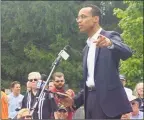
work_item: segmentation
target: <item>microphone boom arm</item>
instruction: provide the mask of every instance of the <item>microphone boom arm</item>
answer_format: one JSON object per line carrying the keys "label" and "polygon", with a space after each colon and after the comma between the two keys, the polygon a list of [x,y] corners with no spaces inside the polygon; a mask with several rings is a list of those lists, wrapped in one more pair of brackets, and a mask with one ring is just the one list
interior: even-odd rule
{"label": "microphone boom arm", "polygon": [[52,64],[52,68],[48,77],[39,95],[36,99],[35,103],[32,107],[30,113],[31,117],[33,115],[34,111],[36,108],[38,104],[40,98],[42,98],[42,95],[48,82],[49,82],[49,80],[55,68],[63,57],[65,60],[70,56],[64,51],[65,49],[66,51],[68,46],[69,48],[69,45],[66,45],[63,49],[63,50],[61,50],[59,54],[58,55],[58,56]]}

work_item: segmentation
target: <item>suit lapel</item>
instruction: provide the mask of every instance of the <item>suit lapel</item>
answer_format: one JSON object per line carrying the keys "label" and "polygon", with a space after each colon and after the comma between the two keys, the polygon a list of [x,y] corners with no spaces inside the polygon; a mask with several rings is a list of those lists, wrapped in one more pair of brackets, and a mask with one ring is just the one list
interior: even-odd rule
{"label": "suit lapel", "polygon": [[101,48],[97,47],[96,46],[95,58],[95,62],[94,67],[96,64],[99,53],[99,49]]}
{"label": "suit lapel", "polygon": [[[98,47],[96,47],[95,58],[95,62],[94,67],[95,65],[94,69],[95,69],[97,60],[99,53],[100,48]],[[102,35],[106,34],[104,33],[106,32],[102,29],[103,30],[99,33]]]}

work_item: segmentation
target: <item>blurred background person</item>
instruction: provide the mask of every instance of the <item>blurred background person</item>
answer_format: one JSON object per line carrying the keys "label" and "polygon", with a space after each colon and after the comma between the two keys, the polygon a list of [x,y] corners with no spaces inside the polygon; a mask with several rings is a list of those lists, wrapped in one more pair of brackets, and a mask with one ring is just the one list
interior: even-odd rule
{"label": "blurred background person", "polygon": [[[43,92],[41,98],[39,100],[37,107],[34,111],[33,116],[32,114],[33,119],[51,119],[52,117],[52,115],[57,108],[56,107],[56,106],[51,106],[53,105],[50,98],[47,90],[43,90],[45,91]],[[41,90],[38,86],[39,82],[42,82],[40,73],[38,72],[33,72],[29,73],[28,77],[28,81],[31,82],[31,91],[26,95],[24,97],[22,104],[22,108],[28,108],[30,111],[33,106],[36,100],[40,93],[40,89]],[[56,105],[56,103],[54,104]]]}
{"label": "blurred background person", "polygon": [[64,106],[60,106],[57,112],[54,113],[55,119],[69,120],[68,116],[68,112]]}
{"label": "blurred background person", "polygon": [[[51,91],[55,93],[57,92],[61,93],[65,93],[66,92],[64,88],[65,84],[65,80],[64,75],[62,72],[55,72],[52,76],[52,78],[54,86],[52,90]],[[70,110],[72,109],[68,108],[70,107],[66,108],[68,112],[67,120],[68,118],[68,120],[72,120],[73,114],[74,112]],[[55,100],[57,104],[59,107],[63,106],[60,102],[60,101],[59,97],[55,97]],[[68,95],[70,95],[72,98],[74,95],[74,91],[70,89],[67,91]]]}
{"label": "blurred background person", "polygon": [[48,86],[48,90],[50,91],[54,91],[52,90],[56,89],[53,82],[51,82],[53,81],[49,82]]}
{"label": "blurred background person", "polygon": [[140,111],[144,112],[144,98],[143,91],[144,93],[143,86],[143,82],[138,83],[135,87],[134,92],[134,94],[137,98],[138,103],[139,102],[140,107]]}
{"label": "blurred background person", "polygon": [[6,94],[2,91],[1,92],[1,99],[0,103],[1,101],[0,105],[1,103],[0,110],[0,119],[8,119],[8,98]]}
{"label": "blurred background person", "polygon": [[126,83],[126,77],[123,75],[119,75],[121,81],[127,95],[127,96],[132,95],[132,90],[129,88],[125,87]]}
{"label": "blurred background person", "polygon": [[20,82],[16,81],[15,81],[13,82],[12,82],[10,87],[12,92],[8,95],[8,110],[9,118],[13,119],[17,114],[18,110],[19,109],[20,109],[22,104],[22,100],[24,96],[21,94],[20,95],[21,89],[21,87]]}
{"label": "blurred background person", "polygon": [[[131,113],[125,113],[127,114],[123,114],[121,117],[121,120],[130,120],[131,118]],[[135,96],[131,94],[129,94],[128,97],[128,99],[130,103],[137,98],[135,97],[137,96]]]}
{"label": "blurred background person", "polygon": [[[41,80],[44,82],[46,82],[48,77],[46,74],[41,74]],[[48,85],[46,85],[45,88],[45,90],[48,90]]]}
{"label": "blurred background person", "polygon": [[140,111],[139,106],[139,100],[138,102],[135,95],[135,99],[130,101],[132,108],[133,111],[131,113],[130,119],[135,119],[135,120],[139,119],[143,119],[144,117],[143,116],[143,112]]}
{"label": "blurred background person", "polygon": [[23,109],[22,109],[18,112],[17,117],[17,119],[25,120],[29,120],[33,118],[29,115],[30,111],[29,109],[25,108]]}

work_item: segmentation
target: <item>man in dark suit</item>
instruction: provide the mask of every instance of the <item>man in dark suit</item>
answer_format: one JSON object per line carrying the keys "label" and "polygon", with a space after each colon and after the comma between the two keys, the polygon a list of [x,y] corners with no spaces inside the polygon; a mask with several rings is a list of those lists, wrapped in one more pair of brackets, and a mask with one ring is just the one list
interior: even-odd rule
{"label": "man in dark suit", "polygon": [[[83,71],[84,89],[75,97],[73,102],[74,102],[73,108],[77,109],[78,108],[82,105],[84,104],[85,110],[85,118],[88,119],[120,119],[122,114],[128,113],[132,111],[132,109],[129,102],[124,89],[120,81],[118,68],[120,59],[125,60],[132,56],[132,53],[129,47],[122,42],[121,39],[120,35],[116,32],[112,31],[106,31],[101,28],[99,24],[100,18],[101,15],[100,10],[97,6],[91,5],[90,5],[81,9],[78,14],[77,21],[80,31],[88,34],[87,44],[84,49],[83,52]],[[69,102],[68,102],[64,104],[70,105],[71,103],[69,99]]]}

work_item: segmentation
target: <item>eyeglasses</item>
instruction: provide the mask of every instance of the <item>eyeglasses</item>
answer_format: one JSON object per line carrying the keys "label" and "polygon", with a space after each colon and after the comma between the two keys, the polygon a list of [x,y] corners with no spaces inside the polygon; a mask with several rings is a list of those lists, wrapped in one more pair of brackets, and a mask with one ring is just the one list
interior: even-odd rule
{"label": "eyeglasses", "polygon": [[64,82],[64,80],[58,80],[54,82],[60,83],[58,82]]}
{"label": "eyeglasses", "polygon": [[30,82],[35,81],[36,83],[37,79],[31,79],[29,80]]}
{"label": "eyeglasses", "polygon": [[79,19],[83,19],[82,20],[87,18],[91,16],[82,15],[80,17],[79,15],[76,19],[77,22]]}

